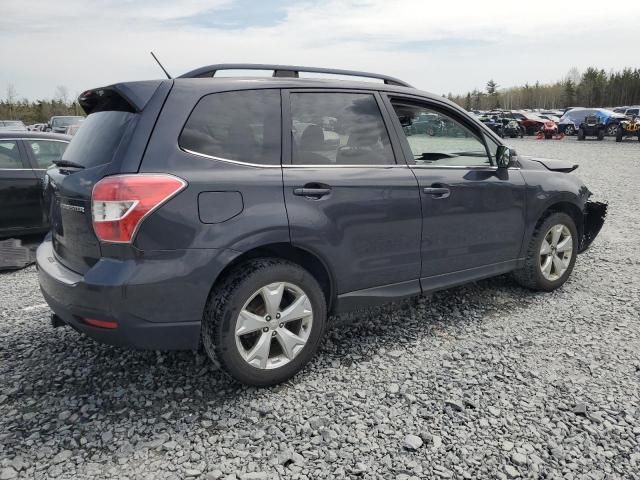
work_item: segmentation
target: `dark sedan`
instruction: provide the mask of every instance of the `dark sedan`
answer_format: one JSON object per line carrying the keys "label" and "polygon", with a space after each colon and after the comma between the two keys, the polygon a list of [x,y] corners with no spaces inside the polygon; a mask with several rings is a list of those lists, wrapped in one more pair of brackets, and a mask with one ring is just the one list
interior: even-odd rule
{"label": "dark sedan", "polygon": [[71,138],[70,136],[37,132],[18,131],[0,133],[0,238],[22,235],[44,231],[48,228],[43,206],[43,181],[46,169],[62,156]]}

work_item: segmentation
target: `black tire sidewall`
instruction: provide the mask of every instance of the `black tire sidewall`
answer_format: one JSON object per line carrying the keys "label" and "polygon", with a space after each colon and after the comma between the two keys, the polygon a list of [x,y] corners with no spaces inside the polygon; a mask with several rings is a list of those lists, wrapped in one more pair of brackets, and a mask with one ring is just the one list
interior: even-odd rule
{"label": "black tire sidewall", "polygon": [[[577,258],[578,244],[578,232],[574,220],[568,215],[564,213],[555,213],[547,217],[536,231],[536,235],[528,253],[529,256],[534,256],[535,265],[534,274],[536,276],[535,281],[538,288],[549,291],[557,288],[564,284],[569,277],[574,267]],[[571,231],[573,247],[571,260],[567,269],[559,279],[552,281],[545,278],[539,264],[539,256],[542,243],[546,234],[552,226],[560,224],[564,224]]]}
{"label": "black tire sidewall", "polygon": [[[219,303],[215,311],[216,318],[206,318],[206,322],[215,322],[214,328],[209,330],[215,336],[209,344],[215,345],[215,353],[208,351],[209,355],[214,353],[226,372],[241,383],[256,386],[270,386],[286,381],[303,368],[315,354],[321,342],[325,330],[327,315],[326,299],[318,283],[312,275],[301,267],[290,262],[274,260],[272,265],[255,270],[240,281],[229,291],[225,301]],[[235,338],[235,324],[240,311],[251,295],[261,287],[276,282],[286,282],[294,284],[303,290],[310,300],[313,311],[313,323],[310,335],[304,348],[293,360],[281,367],[274,369],[260,369],[247,364],[238,351]],[[251,268],[250,264],[243,267]]]}

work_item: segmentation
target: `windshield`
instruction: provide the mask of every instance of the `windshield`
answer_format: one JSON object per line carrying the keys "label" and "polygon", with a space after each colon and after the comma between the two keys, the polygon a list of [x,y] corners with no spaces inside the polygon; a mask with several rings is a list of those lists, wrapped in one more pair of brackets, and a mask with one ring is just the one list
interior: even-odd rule
{"label": "windshield", "polygon": [[72,125],[78,124],[84,120],[84,117],[80,116],[75,116],[71,117],[57,117],[52,120],[52,127],[64,127]]}

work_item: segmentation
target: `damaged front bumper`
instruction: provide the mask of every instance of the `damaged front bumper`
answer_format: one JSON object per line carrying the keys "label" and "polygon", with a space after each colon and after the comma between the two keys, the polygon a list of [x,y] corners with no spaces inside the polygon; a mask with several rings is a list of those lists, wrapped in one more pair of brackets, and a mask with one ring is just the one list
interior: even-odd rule
{"label": "damaged front bumper", "polygon": [[607,212],[608,205],[604,202],[598,201],[587,201],[584,208],[583,230],[578,252],[581,253],[587,250],[602,228]]}

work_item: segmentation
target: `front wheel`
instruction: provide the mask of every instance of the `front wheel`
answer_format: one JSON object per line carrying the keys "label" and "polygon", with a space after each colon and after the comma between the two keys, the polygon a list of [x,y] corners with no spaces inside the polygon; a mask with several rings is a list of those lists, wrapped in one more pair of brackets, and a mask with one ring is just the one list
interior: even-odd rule
{"label": "front wheel", "polygon": [[575,129],[573,125],[567,125],[564,132],[566,136],[567,135],[570,136],[574,134],[575,133]]}
{"label": "front wheel", "polygon": [[612,124],[607,127],[606,135],[609,136],[616,136],[618,131],[618,125],[616,124]]}
{"label": "front wheel", "polygon": [[621,127],[619,127],[617,128],[616,137],[616,142],[621,142],[623,138],[623,131]]}
{"label": "front wheel", "polygon": [[597,135],[597,140],[600,141],[604,140],[605,134],[605,130],[602,128],[598,130]]}
{"label": "front wheel", "polygon": [[586,140],[585,139],[585,133],[584,129],[580,128],[578,131],[577,135],[577,139],[580,141]]}
{"label": "front wheel", "polygon": [[575,264],[578,247],[578,239],[577,230],[574,220],[567,214],[559,212],[550,215],[538,225],[529,243],[525,264],[522,268],[514,272],[514,277],[521,285],[534,290],[550,291],[558,288],[566,282]]}
{"label": "front wheel", "polygon": [[298,265],[284,260],[267,258],[252,260],[239,265],[221,284],[213,289],[207,306],[203,323],[202,340],[208,356],[215,361],[219,361],[223,370],[239,382],[253,386],[271,386],[288,380],[304,367],[317,352],[325,329],[327,314],[326,299],[318,283],[310,273]]}

